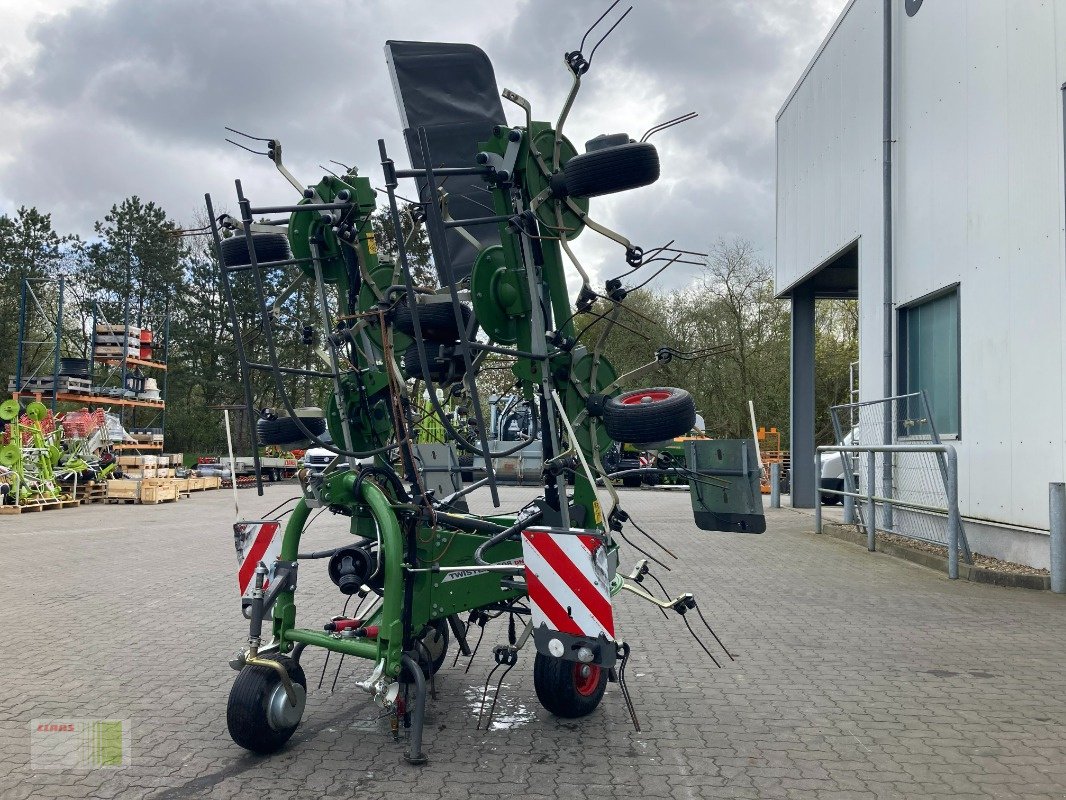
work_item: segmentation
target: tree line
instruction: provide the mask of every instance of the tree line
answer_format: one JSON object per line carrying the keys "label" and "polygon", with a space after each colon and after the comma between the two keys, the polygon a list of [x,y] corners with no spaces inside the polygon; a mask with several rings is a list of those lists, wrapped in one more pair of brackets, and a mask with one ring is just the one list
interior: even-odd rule
{"label": "tree line", "polygon": [[[130,324],[154,329],[158,338],[169,323],[168,398],[165,433],[168,452],[217,453],[225,446],[220,409],[244,405],[232,327],[220,290],[218,266],[210,236],[190,235],[158,205],[135,196],[116,203],[94,226],[91,238],[57,232],[48,212],[24,207],[0,219],[0,376],[14,376],[22,280],[33,279],[35,301],[27,304],[28,341],[23,371],[31,371],[51,357],[60,276],[64,281],[61,355],[88,358],[92,318],[122,325],[128,312]],[[681,354],[660,370],[644,374],[638,383],[680,386],[691,391],[712,437],[750,436],[747,400],[754,400],[759,424],[778,427],[787,446],[789,403],[789,313],[787,304],[774,298],[772,269],[745,240],[717,241],[697,279],[682,289],[639,288],[629,295],[619,322],[604,349],[621,374],[648,362],[664,345]],[[857,358],[857,305],[852,301],[820,301],[816,312],[818,441],[830,441],[827,406],[848,400],[850,364]],[[310,286],[305,283],[285,303],[275,337],[280,362],[314,367],[316,355],[300,334],[306,325],[317,329]],[[237,318],[251,361],[267,362],[266,337],[251,280],[235,282]],[[433,272],[428,244],[420,229],[407,242],[421,283],[430,283]],[[266,373],[252,373],[253,398],[257,408],[280,406],[274,379]],[[594,346],[607,304],[601,300],[591,313],[575,317],[584,344]],[[324,403],[325,388],[297,378],[288,380],[288,390],[300,404]],[[389,221],[379,212],[373,223],[385,253],[395,240]],[[507,389],[506,369],[485,372],[483,393]],[[264,275],[268,293],[279,293],[293,277],[279,270]],[[202,218],[188,227],[201,230],[208,220]]]}

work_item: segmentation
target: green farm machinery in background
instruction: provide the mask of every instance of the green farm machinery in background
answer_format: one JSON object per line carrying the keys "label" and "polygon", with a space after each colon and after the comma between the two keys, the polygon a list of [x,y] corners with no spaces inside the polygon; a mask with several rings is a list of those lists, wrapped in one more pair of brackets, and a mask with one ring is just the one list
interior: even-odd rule
{"label": "green farm machinery in background", "polygon": [[[687,254],[667,246],[645,251],[589,216],[590,198],[652,184],[659,176],[659,158],[647,135],[639,142],[624,134],[596,137],[580,155],[562,131],[591,60],[579,49],[564,55],[573,85],[555,123],[535,121],[528,101],[508,89],[501,96],[521,109],[524,125],[507,126],[488,57],[471,45],[389,41],[386,53],[400,105],[412,168],[399,169],[379,140],[385,200],[395,235],[395,252],[381,251],[370,221],[379,199],[370,179],[351,168],[304,186],[284,167],[279,141],[250,137],[301,195],[296,203],[257,207],[236,183],[240,215],[218,217],[206,197],[249,410],[263,445],[304,438],[337,454],[329,468],[303,477],[301,494],[285,520],[277,512],[235,524],[240,589],[250,625],[248,646],[232,663],[239,672],[229,698],[228,727],[236,743],[262,754],[279,749],[300,723],[308,687],[299,657],[307,646],[367,660],[363,688],[409,732],[408,761],[421,763],[427,677],[441,667],[450,642],[469,655],[466,631],[500,615],[517,622],[507,643],[494,648],[495,670],[511,670],[529,639],[535,644],[534,684],[541,703],[555,715],[578,718],[595,710],[609,680],[619,680],[635,725],[638,721],[623,680],[630,647],[615,630],[611,599],[624,589],[681,616],[697,607],[691,594],[662,598],[644,588],[647,559],[623,569],[625,528],[644,533],[622,508],[601,459],[612,441],[659,443],[690,431],[696,412],[689,393],[677,388],[626,389],[628,384],[666,362],[695,355],[660,348],[644,367],[620,376],[603,353],[622,312],[627,292],[620,277],[596,290],[569,245],[586,228],[617,243],[625,275],[650,264],[682,261]],[[417,441],[426,413],[445,431],[445,444],[490,461],[539,441],[543,456],[543,494],[516,514],[471,515],[465,496],[484,487],[500,507],[494,474],[450,493],[429,477],[429,443]],[[510,365],[515,387],[535,416],[529,436],[504,449],[490,448],[477,381],[481,369]],[[326,562],[328,575],[343,596],[360,598],[360,609],[308,627],[297,626],[296,575],[316,560]],[[303,552],[300,537],[316,507],[349,517],[351,540],[327,551]],[[415,225],[425,225],[441,289],[417,286],[404,241]],[[234,300],[236,293],[256,298],[262,361],[250,360]],[[329,388],[329,402],[318,417],[295,408],[291,381],[320,381]],[[248,376],[253,369],[271,373],[281,410],[255,412]],[[281,345],[295,328],[320,357],[317,368],[280,363]],[[286,316],[295,292],[314,297],[314,318],[289,326]],[[690,475],[704,486],[727,488],[737,475]],[[418,201],[400,211],[400,181],[413,181]],[[566,286],[571,269],[582,283],[574,302]],[[594,317],[593,325],[576,330],[577,312]],[[456,406],[468,409],[466,426],[456,424]],[[320,443],[326,427],[332,443]]]}

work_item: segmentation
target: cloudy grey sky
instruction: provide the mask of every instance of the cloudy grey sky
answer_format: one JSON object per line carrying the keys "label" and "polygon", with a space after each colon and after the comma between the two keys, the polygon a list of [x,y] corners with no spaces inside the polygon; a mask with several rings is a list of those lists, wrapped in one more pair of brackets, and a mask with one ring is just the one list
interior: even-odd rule
{"label": "cloudy grey sky", "polygon": [[[399,120],[383,56],[385,39],[464,41],[481,46],[493,61],[500,88],[511,88],[532,101],[535,119],[555,119],[569,83],[561,54],[576,47],[583,31],[609,4],[606,0],[527,0],[520,2],[402,0],[353,2],[238,0],[222,3],[203,0],[0,0],[0,213],[28,204],[52,212],[58,230],[86,235],[112,204],[131,194],[154,200],[180,221],[194,219],[208,190],[224,207],[235,208],[233,179],[239,177],[256,203],[291,201],[294,193],[268,163],[224,143],[225,125],[282,140],[286,161],[301,181],[316,182],[328,158],[359,165],[374,180],[380,176],[375,141],[384,136],[398,162],[406,163],[399,134]],[[624,131],[636,136],[658,121],[695,109],[700,118],[657,137],[663,176],[655,186],[593,202],[592,214],[646,248],[675,237],[684,248],[703,249],[720,236],[750,238],[768,261],[773,255],[774,116],[846,0],[630,0],[635,9],[599,52],[566,127],[576,144],[600,133]],[[588,232],[578,240],[579,253],[600,276],[616,274],[621,252]],[[677,286],[687,275],[679,271],[668,282]]]}

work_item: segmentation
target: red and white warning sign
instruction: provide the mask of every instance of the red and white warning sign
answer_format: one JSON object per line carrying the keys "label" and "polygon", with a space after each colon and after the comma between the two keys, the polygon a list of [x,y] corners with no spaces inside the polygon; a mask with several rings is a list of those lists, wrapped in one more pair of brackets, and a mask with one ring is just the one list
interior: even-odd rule
{"label": "red and white warning sign", "polygon": [[606,549],[599,538],[589,534],[532,528],[522,534],[523,554],[533,627],[538,628],[543,624],[554,631],[596,639],[602,634],[609,639],[614,639],[613,612],[610,599],[610,583]]}
{"label": "red and white warning sign", "polygon": [[234,540],[238,562],[238,588],[243,599],[249,598],[254,588],[254,574],[259,563],[263,562],[269,569],[264,581],[264,591],[268,589],[270,581],[274,578],[276,563],[281,548],[280,521],[242,521],[234,524]]}

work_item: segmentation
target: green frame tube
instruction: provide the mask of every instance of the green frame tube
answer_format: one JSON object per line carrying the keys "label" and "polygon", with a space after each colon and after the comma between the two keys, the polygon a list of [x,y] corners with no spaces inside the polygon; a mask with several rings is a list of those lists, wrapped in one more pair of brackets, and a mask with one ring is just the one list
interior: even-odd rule
{"label": "green frame tube", "polygon": [[[385,674],[395,678],[401,671],[405,553],[401,528],[387,496],[377,485],[365,480],[360,485],[361,497],[371,512],[380,532],[385,574],[383,603],[376,617],[380,620],[377,641],[351,639],[343,640],[322,632],[294,627],[296,610],[292,590],[279,594],[274,605],[274,636],[279,643],[281,652],[289,652],[293,643],[298,642],[373,660],[385,659]],[[279,558],[283,561],[296,561],[302,534],[311,509],[302,498],[296,505],[286,526]],[[356,474],[342,473],[334,479],[331,492],[351,497],[355,488]]]}

